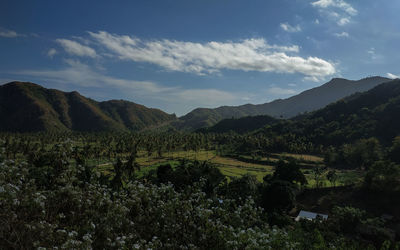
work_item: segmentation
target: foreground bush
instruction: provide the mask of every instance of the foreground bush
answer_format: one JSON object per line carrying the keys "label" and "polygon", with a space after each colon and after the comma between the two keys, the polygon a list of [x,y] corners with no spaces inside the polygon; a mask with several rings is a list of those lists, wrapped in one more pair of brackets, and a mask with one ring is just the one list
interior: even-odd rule
{"label": "foreground bush", "polygon": [[131,182],[118,192],[114,192],[109,186],[100,184],[100,175],[95,172],[87,178],[87,169],[79,166],[67,165],[60,169],[50,185],[37,185],[35,177],[38,171],[32,171],[31,167],[24,163],[18,164],[10,161],[0,163],[0,249],[15,248],[19,249],[46,248],[56,247],[61,248],[108,249],[153,248],[186,249],[201,248],[236,249],[295,248],[296,244],[288,239],[288,235],[284,231],[270,228],[263,220],[261,209],[255,207],[254,202],[250,199],[242,205],[238,205],[232,200],[209,199],[201,190],[204,182],[200,182],[178,193],[171,185],[144,185],[139,182]]}

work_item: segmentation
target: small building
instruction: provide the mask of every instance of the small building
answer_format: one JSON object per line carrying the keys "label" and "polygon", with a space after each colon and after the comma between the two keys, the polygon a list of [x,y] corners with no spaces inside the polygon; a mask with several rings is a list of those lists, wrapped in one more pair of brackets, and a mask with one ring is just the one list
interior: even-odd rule
{"label": "small building", "polygon": [[299,221],[301,219],[314,220],[318,218],[319,217],[324,220],[328,219],[328,215],[325,214],[315,213],[307,211],[301,210],[298,215],[295,219],[295,221]]}

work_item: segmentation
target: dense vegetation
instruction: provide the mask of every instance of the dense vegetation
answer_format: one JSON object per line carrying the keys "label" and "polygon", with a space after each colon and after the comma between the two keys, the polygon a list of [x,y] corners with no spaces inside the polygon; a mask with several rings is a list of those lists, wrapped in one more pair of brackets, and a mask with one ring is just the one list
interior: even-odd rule
{"label": "dense vegetation", "polygon": [[[262,183],[250,175],[228,179],[211,163],[181,159],[176,165],[166,162],[151,170],[143,172],[136,160],[139,153],[162,155],[175,150],[181,145],[186,149],[218,146],[219,150],[229,150],[230,145],[242,145],[242,140],[256,141],[258,137],[240,136],[233,134],[210,135],[194,134],[101,134],[5,134],[1,135],[0,216],[1,248],[33,248],[58,246],[64,248],[176,248],[263,249],[267,248],[282,249],[366,248],[395,247],[397,237],[391,221],[380,219],[378,215],[358,208],[342,206],[332,207],[327,221],[294,221],[288,216],[297,205],[296,197],[303,193],[307,180],[296,161],[282,159],[276,163],[274,172],[265,176]],[[395,153],[400,144],[397,138],[391,147],[381,151],[379,158],[374,160],[358,190],[398,196],[398,190],[384,189],[389,186],[400,187],[400,172]],[[113,161],[113,171],[103,171],[93,159],[104,158]],[[387,165],[381,162],[384,157],[394,162]]]}

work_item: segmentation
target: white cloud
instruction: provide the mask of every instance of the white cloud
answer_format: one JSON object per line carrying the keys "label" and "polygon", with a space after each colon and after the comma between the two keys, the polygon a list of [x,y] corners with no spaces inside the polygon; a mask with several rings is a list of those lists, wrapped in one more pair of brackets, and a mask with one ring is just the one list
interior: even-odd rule
{"label": "white cloud", "polygon": [[349,34],[346,32],[342,32],[340,33],[335,33],[333,34],[337,37],[349,37]]}
{"label": "white cloud", "polygon": [[18,34],[16,31],[4,29],[2,28],[0,28],[0,37],[9,38],[13,38],[21,36],[25,36],[24,35]]}
{"label": "white cloud", "polygon": [[314,23],[318,25],[319,23],[320,25],[320,23],[319,19],[315,19]]}
{"label": "white cloud", "polygon": [[53,58],[55,54],[56,55],[58,53],[56,49],[52,48],[48,50],[47,55],[48,57]]}
{"label": "white cloud", "polygon": [[300,73],[308,76],[323,77],[335,73],[335,67],[329,62],[316,57],[309,57],[305,58],[298,56],[292,56],[285,53],[290,52],[299,52],[299,46],[286,46],[270,45],[263,39],[248,39],[238,42],[214,42],[200,43],[176,41],[167,39],[146,41],[136,38],[111,34],[105,31],[101,31],[97,33],[88,32],[98,43],[106,48],[115,56],[122,60],[128,60],[138,62],[145,62],[155,64],[168,70],[201,74],[217,72],[223,69],[235,70],[268,72],[291,73]]}
{"label": "white cloud", "polygon": [[349,23],[350,21],[351,20],[347,17],[342,17],[344,18],[340,18],[337,22],[338,25],[343,26]]}
{"label": "white cloud", "polygon": [[72,55],[81,56],[85,56],[89,57],[94,58],[98,56],[95,50],[87,46],[81,44],[75,41],[70,40],[66,39],[56,39],[56,42],[60,44],[64,49],[66,52]]}
{"label": "white cloud", "polygon": [[342,0],[319,0],[315,2],[310,3],[315,7],[324,8],[334,7],[338,8],[342,10],[348,14],[353,16],[357,14],[359,12],[355,9],[352,6],[346,2]]}
{"label": "white cloud", "polygon": [[292,26],[290,24],[286,23],[281,23],[280,26],[284,31],[291,32],[299,32],[303,29],[301,29],[300,25]]}
{"label": "white cloud", "polygon": [[372,56],[376,54],[375,49],[376,48],[372,47],[368,50],[367,49],[367,53],[371,55]]}
{"label": "white cloud", "polygon": [[396,75],[391,73],[387,73],[387,77],[393,79],[399,79],[400,77],[400,75]]}
{"label": "white cloud", "polygon": [[351,22],[351,17],[357,15],[358,11],[348,3],[343,0],[317,0],[319,1],[312,2],[311,5],[319,9],[321,13],[321,16],[325,16],[329,17],[334,20],[335,20],[338,25],[343,26]]}

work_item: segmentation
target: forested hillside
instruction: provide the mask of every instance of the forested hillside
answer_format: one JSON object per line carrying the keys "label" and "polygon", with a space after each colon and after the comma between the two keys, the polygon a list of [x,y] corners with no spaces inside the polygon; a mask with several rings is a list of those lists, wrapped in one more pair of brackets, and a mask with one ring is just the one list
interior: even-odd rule
{"label": "forested hillside", "polygon": [[355,141],[364,138],[375,137],[387,144],[391,143],[394,137],[400,134],[400,120],[398,115],[400,112],[400,80],[397,79],[380,85],[364,93],[359,93],[341,100],[313,113],[298,117],[292,120],[282,121],[274,125],[263,129],[258,133],[275,134],[292,134],[305,137],[310,141],[317,144],[330,145],[338,145]]}
{"label": "forested hillside", "polygon": [[116,100],[102,102],[98,102],[80,95],[78,92],[64,92],[57,90],[44,88],[37,84],[25,82],[13,82],[0,86],[0,117],[2,121],[0,124],[0,131],[7,131],[23,132],[36,131],[63,131],[67,130],[84,131],[114,131],[131,130],[136,131],[176,119],[175,115],[170,115],[158,109],[151,109],[141,105],[132,102]]}
{"label": "forested hillside", "polygon": [[184,116],[179,118],[179,121],[173,123],[176,128],[187,130],[193,130],[204,127],[208,127],[213,125],[224,119],[233,118],[239,118],[247,116],[268,115],[277,118],[290,118],[305,112],[309,112],[314,111],[340,99],[358,92],[366,91],[382,83],[391,80],[383,77],[369,77],[356,81],[339,78],[335,78],[328,82],[318,87],[307,90],[299,94],[286,99],[280,99],[268,103],[256,105],[250,104],[239,106],[224,106],[213,109],[201,108],[196,109]]}

